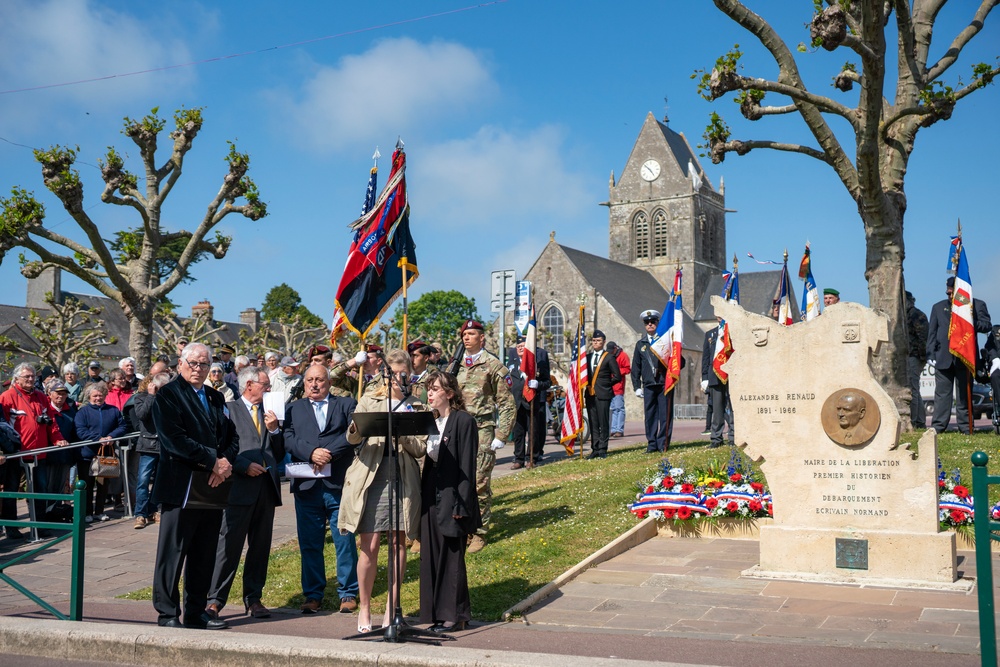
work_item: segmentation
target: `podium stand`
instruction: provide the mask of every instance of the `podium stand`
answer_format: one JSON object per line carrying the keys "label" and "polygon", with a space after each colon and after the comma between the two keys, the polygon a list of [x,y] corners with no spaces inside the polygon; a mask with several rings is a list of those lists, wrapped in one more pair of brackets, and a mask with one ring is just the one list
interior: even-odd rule
{"label": "podium stand", "polygon": [[[410,626],[403,619],[399,597],[396,593],[395,582],[401,579],[403,573],[397,571],[398,534],[403,530],[402,513],[402,487],[398,458],[399,452],[398,437],[403,436],[425,436],[439,433],[432,412],[394,412],[390,409],[384,412],[373,412],[355,413],[352,418],[361,436],[366,438],[375,437],[384,437],[389,451],[390,478],[388,488],[389,492],[390,526],[388,537],[389,552],[387,574],[388,601],[387,606],[390,610],[390,622],[388,626],[348,636],[344,640],[367,639],[381,636],[383,641],[396,643],[411,640],[436,642],[441,640],[454,641],[454,637]],[[386,402],[389,407],[398,407],[398,403],[393,406],[391,396]]]}

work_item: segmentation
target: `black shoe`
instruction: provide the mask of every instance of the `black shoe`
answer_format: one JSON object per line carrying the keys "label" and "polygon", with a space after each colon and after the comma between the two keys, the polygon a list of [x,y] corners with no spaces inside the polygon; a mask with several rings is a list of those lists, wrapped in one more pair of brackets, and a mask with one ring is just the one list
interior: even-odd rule
{"label": "black shoe", "polygon": [[433,631],[439,634],[459,632],[467,629],[467,624],[464,620],[460,622],[457,622],[451,625],[441,625],[433,628]]}
{"label": "black shoe", "polygon": [[202,612],[198,617],[190,621],[185,618],[184,626],[188,628],[197,629],[219,630],[229,628],[229,624],[224,620],[217,618],[213,618],[206,612]]}
{"label": "black shoe", "polygon": [[25,535],[18,529],[14,528],[6,528],[6,539],[11,540],[20,540],[25,539]]}
{"label": "black shoe", "polygon": [[595,451],[592,451],[586,458],[587,460],[596,459],[600,457],[599,453]]}
{"label": "black shoe", "polygon": [[718,443],[714,443],[710,444],[708,448],[712,449],[721,447],[722,445],[722,443],[720,442]]}
{"label": "black shoe", "polygon": [[185,627],[178,618],[174,617],[175,618],[161,618],[158,620],[158,624],[160,627],[183,628]]}

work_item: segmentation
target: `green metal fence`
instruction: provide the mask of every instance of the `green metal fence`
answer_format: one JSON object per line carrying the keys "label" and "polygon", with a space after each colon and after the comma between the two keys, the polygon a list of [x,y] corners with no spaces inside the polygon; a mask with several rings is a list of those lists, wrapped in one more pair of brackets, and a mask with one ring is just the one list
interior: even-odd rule
{"label": "green metal fence", "polygon": [[997,657],[991,545],[993,541],[1000,541],[1000,522],[993,521],[990,514],[989,485],[1000,484],[1000,476],[990,476],[987,471],[988,455],[980,450],[971,456],[974,500],[974,528],[977,577],[981,664],[985,666],[997,667]]}
{"label": "green metal fence", "polygon": [[[16,499],[58,501],[72,501],[74,510],[72,523],[64,523],[33,521],[0,520],[0,527],[33,528],[64,533],[52,540],[36,543],[34,547],[0,564],[0,579],[61,620],[82,621],[83,611],[85,536],[84,512],[86,483],[79,479],[74,486],[74,491],[70,494],[30,493],[0,492],[0,499]],[[65,615],[7,574],[7,569],[65,540],[72,540],[71,582],[70,589],[70,607],[69,616]]]}

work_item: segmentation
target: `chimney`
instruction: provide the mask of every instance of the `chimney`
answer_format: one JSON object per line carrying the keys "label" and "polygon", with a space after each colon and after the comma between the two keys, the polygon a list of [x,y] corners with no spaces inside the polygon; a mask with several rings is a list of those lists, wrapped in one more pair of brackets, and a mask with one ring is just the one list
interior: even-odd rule
{"label": "chimney", "polygon": [[241,323],[250,327],[252,331],[256,332],[261,323],[260,312],[251,307],[245,310],[240,313],[240,321]]}
{"label": "chimney", "polygon": [[207,298],[192,306],[191,317],[195,318],[204,313],[209,321],[213,321],[214,309],[209,300]]}
{"label": "chimney", "polygon": [[48,309],[49,305],[45,301],[45,294],[51,292],[55,298],[57,303],[62,301],[61,294],[61,269],[54,267],[47,267],[37,277],[28,279],[27,284],[26,307],[33,309]]}

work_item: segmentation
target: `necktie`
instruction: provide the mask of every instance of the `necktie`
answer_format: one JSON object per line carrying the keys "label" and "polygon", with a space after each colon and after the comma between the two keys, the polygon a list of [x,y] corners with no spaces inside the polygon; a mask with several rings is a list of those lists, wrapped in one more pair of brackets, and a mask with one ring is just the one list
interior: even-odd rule
{"label": "necktie", "polygon": [[206,413],[209,413],[209,408],[206,395],[204,388],[197,390],[198,396]]}
{"label": "necktie", "polygon": [[261,431],[261,427],[259,419],[258,411],[258,407],[256,404],[251,406],[251,414],[252,420],[258,433],[262,432]]}
{"label": "necktie", "polygon": [[316,417],[317,424],[320,431],[324,430],[326,423],[326,419],[324,410],[325,406],[325,402],[314,402],[313,405],[315,409]]}

